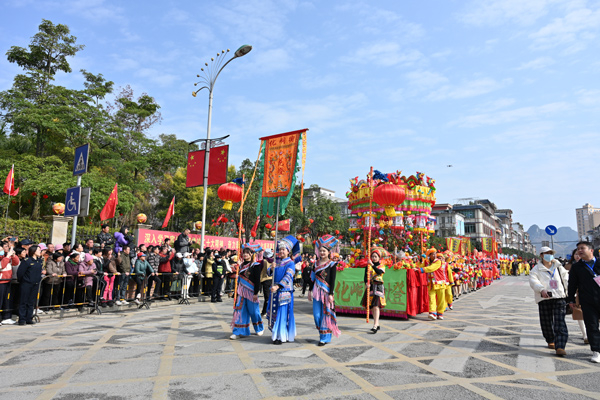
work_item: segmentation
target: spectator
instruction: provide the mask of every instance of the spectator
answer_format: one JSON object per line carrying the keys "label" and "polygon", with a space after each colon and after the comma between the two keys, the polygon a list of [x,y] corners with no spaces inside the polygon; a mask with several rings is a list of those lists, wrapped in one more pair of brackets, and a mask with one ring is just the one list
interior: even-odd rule
{"label": "spectator", "polygon": [[62,249],[63,253],[65,256],[66,257],[70,255],[71,251],[71,245],[69,242],[65,242],[64,244],[63,242]]}
{"label": "spectator", "polygon": [[46,265],[46,278],[43,282],[44,287],[43,294],[40,304],[43,307],[55,305],[60,305],[60,301],[59,296],[63,288],[63,281],[62,277],[66,275],[64,260],[64,256],[60,253],[54,253],[49,258]]}
{"label": "spectator", "polygon": [[96,242],[99,243],[101,248],[112,246],[114,243],[114,238],[110,233],[110,228],[108,224],[103,224],[101,227],[101,231],[97,236]]}
{"label": "spectator", "polygon": [[115,232],[114,236],[115,240],[114,251],[117,254],[121,251],[122,247],[130,244],[131,239],[128,233],[129,231],[128,226],[124,225],[119,232]]}
{"label": "spectator", "polygon": [[213,268],[212,268],[214,261],[214,255],[211,249],[207,248],[205,252],[203,264],[203,268],[205,278],[204,279],[204,283],[203,288],[204,286],[205,293],[212,293],[213,281]]}
{"label": "spectator", "polygon": [[42,268],[41,251],[39,247],[35,245],[31,245],[28,250],[28,256],[21,264],[18,270],[18,279],[21,286],[21,292],[19,308],[19,325],[32,324],[36,324],[33,320],[33,310],[37,297],[38,289],[42,276],[45,272]]}
{"label": "spectator", "polygon": [[163,246],[164,246],[169,250],[167,251],[172,251],[173,249],[170,244],[170,238],[165,238],[163,242]]}
{"label": "spectator", "polygon": [[190,248],[191,242],[189,237],[190,231],[191,230],[186,228],[176,239],[174,244],[176,252],[181,253],[181,254],[190,252]]}
{"label": "spectator", "polygon": [[142,303],[140,301],[141,297],[141,291],[143,287],[145,277],[148,275],[153,275],[154,271],[150,265],[146,260],[146,255],[140,251],[137,255],[137,259],[134,270],[136,283],[136,293],[134,302],[139,305]]}
{"label": "spectator", "polygon": [[115,279],[115,275],[117,272],[116,261],[113,255],[113,249],[105,248],[102,255],[103,261],[103,278],[106,284],[104,290],[102,294],[103,305],[113,306],[113,292]]}
{"label": "spectator", "polygon": [[48,243],[47,246],[48,253],[52,254],[56,251],[55,246],[54,244],[50,243]]}
{"label": "spectator", "polygon": [[176,253],[175,257],[172,263],[172,270],[173,274],[171,277],[171,286],[166,286],[167,290],[171,290],[171,296],[176,298],[180,297],[181,290],[179,286],[181,282],[180,279],[185,270],[185,265],[183,259],[183,254],[180,253]]}
{"label": "spectator", "polygon": [[78,269],[79,274],[85,276],[82,281],[83,283],[85,298],[89,304],[90,308],[95,306],[94,302],[93,277],[97,272],[97,271],[93,256],[85,253],[83,263],[79,262]]}
{"label": "spectator", "polygon": [[20,246],[17,246],[22,248],[26,250],[27,250],[35,243],[31,240],[26,238],[27,239],[23,239],[20,243]]}
{"label": "spectator", "polygon": [[79,264],[80,254],[74,251],[65,262],[65,270],[67,275],[68,275],[65,281],[64,298],[68,305],[73,305],[75,300],[76,288],[78,280],[79,270]]}
{"label": "spectator", "polygon": [[16,323],[12,318],[12,303],[10,294],[11,292],[11,282],[13,274],[13,267],[18,266],[20,262],[19,257],[16,256],[14,249],[10,248],[9,243],[4,241],[2,243],[2,250],[0,250],[0,308],[1,312],[0,321],[1,319],[0,325],[11,325]]}
{"label": "spectator", "polygon": [[20,302],[20,285],[18,281],[18,271],[24,259],[27,258],[27,250],[21,247],[14,247],[15,254],[19,260],[18,264],[12,266],[12,273],[11,288],[10,297],[13,308],[18,312],[18,306]]}
{"label": "spectator", "polygon": [[117,260],[117,266],[119,281],[117,285],[118,288],[116,305],[127,305],[130,304],[126,301],[127,297],[127,289],[129,281],[131,270],[131,259],[130,257],[131,249],[129,245],[125,245],[119,254]]}
{"label": "spectator", "polygon": [[534,268],[530,273],[529,282],[531,287],[535,293],[535,299],[538,305],[540,321],[542,333],[550,349],[555,349],[557,355],[562,356],[566,355],[565,349],[568,338],[568,332],[565,320],[566,302],[566,287],[568,279],[568,273],[562,266],[559,261],[554,259],[554,250],[548,247],[544,246],[540,248],[540,255],[542,259]]}
{"label": "spectator", "polygon": [[183,299],[189,299],[189,291],[191,284],[193,275],[198,272],[198,268],[192,257],[192,253],[188,252],[184,254],[183,262],[184,260],[184,272],[182,290],[182,295]]}
{"label": "spectator", "polygon": [[82,244],[80,243],[75,243],[75,245],[73,247],[73,251],[76,251],[80,253],[84,253],[84,249]]}
{"label": "spectator", "polygon": [[588,339],[591,349],[593,353],[591,361],[595,363],[600,363],[600,332],[599,328],[600,310],[600,260],[594,256],[594,251],[593,246],[590,242],[582,241],[577,244],[577,252],[580,256],[580,260],[572,265],[570,272],[570,277],[568,285],[568,301],[572,309],[575,305],[575,295],[577,291],[582,311]]}
{"label": "spectator", "polygon": [[214,256],[214,261],[212,265],[213,282],[211,294],[211,302],[222,302],[221,293],[220,293],[222,278],[223,280],[226,269],[224,262],[222,261],[222,257],[216,250]]}
{"label": "spectator", "polygon": [[[171,273],[173,272],[171,262],[175,256],[174,252],[167,250],[167,246],[163,246],[160,248],[159,259],[159,265],[158,272],[162,274],[162,278],[163,286],[166,292],[170,291]],[[155,275],[154,282],[158,281],[155,286],[155,297],[158,288],[159,296],[164,296],[165,292],[161,293],[160,286],[160,279],[158,279],[158,275]]]}
{"label": "spectator", "polygon": [[94,244],[93,239],[87,239],[83,248],[83,251],[86,253],[91,254],[91,253],[94,248]]}

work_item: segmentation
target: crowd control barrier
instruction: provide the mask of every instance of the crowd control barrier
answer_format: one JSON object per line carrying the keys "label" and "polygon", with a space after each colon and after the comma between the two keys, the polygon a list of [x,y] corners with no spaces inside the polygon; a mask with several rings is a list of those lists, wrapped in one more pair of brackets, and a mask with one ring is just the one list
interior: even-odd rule
{"label": "crowd control barrier", "polygon": [[[38,289],[38,294],[36,304],[36,316],[39,317],[39,311],[58,311],[75,308],[83,311],[83,307],[88,307],[90,314],[95,312],[101,314],[98,304],[98,288],[100,285],[99,277],[95,275],[80,275],[74,276],[70,275],[52,276],[43,276]],[[89,279],[92,285],[87,285]]]}

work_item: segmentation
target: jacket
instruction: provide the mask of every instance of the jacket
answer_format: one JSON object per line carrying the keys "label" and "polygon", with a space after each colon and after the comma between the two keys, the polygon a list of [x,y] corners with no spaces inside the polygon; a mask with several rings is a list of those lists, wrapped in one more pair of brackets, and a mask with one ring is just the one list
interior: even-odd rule
{"label": "jacket", "polygon": [[171,253],[166,255],[162,254],[159,254],[159,263],[158,272],[163,273],[170,273],[172,272],[171,261],[174,257],[174,253],[172,251]]}
{"label": "jacket", "polygon": [[114,242],[114,237],[110,233],[106,233],[101,231],[97,236],[96,242],[101,244],[102,246],[103,242],[105,246],[109,246],[113,244]]}
{"label": "jacket", "polygon": [[90,265],[84,262],[80,262],[78,270],[79,270],[79,274],[84,275],[85,275],[85,278],[83,278],[84,285],[87,286],[92,286],[93,284],[93,276],[95,275],[96,271],[96,265],[94,264]]}
{"label": "jacket", "polygon": [[42,275],[43,260],[40,258],[27,257],[22,261],[20,266],[18,270],[18,279],[21,284],[26,283],[33,284],[37,284],[41,281]]}
{"label": "jacket", "polygon": [[567,301],[570,303],[575,303],[575,293],[579,290],[578,297],[580,304],[593,304],[595,305],[600,304],[600,287],[594,280],[594,275],[600,275],[600,260],[596,259],[593,267],[593,271],[587,266],[583,260],[578,261],[577,263],[573,264],[569,273],[568,292],[568,297]]}
{"label": "jacket", "polygon": [[185,258],[183,259],[184,265],[184,273],[189,274],[194,274],[198,272],[198,267],[194,260],[190,258]]}
{"label": "jacket", "polygon": [[[44,282],[55,285],[60,283],[63,279],[61,276],[66,274],[64,260],[58,263],[52,259],[48,259],[46,266],[47,276],[46,280]],[[56,277],[52,276],[54,274],[58,275]]]}
{"label": "jacket", "polygon": [[103,271],[104,272],[110,274],[114,274],[117,272],[116,261],[114,257],[112,258],[108,258],[102,257]]}
{"label": "jacket", "polygon": [[19,258],[15,254],[11,257],[2,256],[0,259],[0,284],[5,283],[10,283],[13,273],[13,266],[17,266],[20,262]]}
{"label": "jacket", "polygon": [[[550,268],[546,268],[541,261],[531,270],[529,277],[529,283],[532,289],[534,290],[536,303],[540,303],[541,301],[566,297],[569,277],[568,272],[561,264],[559,261],[554,259],[551,263]],[[552,297],[547,298],[543,298],[541,294],[542,289],[552,293]],[[551,278],[557,282],[557,288],[551,289],[550,282]]]}
{"label": "jacket", "polygon": [[173,260],[172,267],[172,272],[175,273],[184,273],[185,267],[183,258],[176,258]]}
{"label": "jacket", "polygon": [[174,245],[176,252],[184,253],[190,251],[190,246],[191,242],[189,236],[185,235],[182,232],[177,238],[175,241]]}
{"label": "jacket", "polygon": [[64,263],[66,274],[70,276],[66,279],[70,281],[71,281],[75,280],[79,273],[79,263],[76,263],[69,259]]}
{"label": "jacket", "polygon": [[119,254],[117,260],[117,271],[123,274],[131,273],[131,260],[128,254],[120,253]]}
{"label": "jacket", "polygon": [[121,232],[116,232],[114,233],[115,243],[114,249],[115,253],[117,253],[121,251],[123,247],[124,246],[129,244],[129,242]]}
{"label": "jacket", "polygon": [[159,271],[160,259],[160,255],[152,252],[152,253],[149,254],[147,258],[148,263],[149,263],[154,271],[154,272],[158,273]]}
{"label": "jacket", "polygon": [[154,272],[147,260],[144,260],[138,259],[135,264],[134,273],[137,275],[135,276],[144,277],[153,273],[155,273]]}

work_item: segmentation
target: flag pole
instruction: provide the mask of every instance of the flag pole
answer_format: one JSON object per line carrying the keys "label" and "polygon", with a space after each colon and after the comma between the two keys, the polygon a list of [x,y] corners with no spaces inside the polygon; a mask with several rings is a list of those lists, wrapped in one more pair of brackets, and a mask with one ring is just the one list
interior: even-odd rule
{"label": "flag pole", "polygon": [[[238,266],[237,268],[233,299],[234,299],[233,307],[235,309],[237,302],[237,292],[239,277],[240,266],[242,258],[242,227],[244,202],[244,198],[242,198],[242,202],[238,211],[240,216],[239,215],[238,234],[238,252],[237,256],[238,262],[237,261]],[[242,174],[242,193],[244,193],[245,185],[245,174]]]}
{"label": "flag pole", "polygon": [[367,308],[366,311],[366,323],[369,323],[370,309],[370,295],[371,273],[371,268],[369,264],[371,261],[371,233],[372,211],[373,192],[372,188],[373,184],[373,167],[371,167],[370,172],[368,178],[369,202],[369,212],[367,228],[368,230],[367,253],[367,280],[366,303]]}
{"label": "flag pole", "polygon": [[[276,252],[277,254],[277,247],[278,225],[279,209],[280,201],[280,197],[277,197],[276,214],[276,225],[274,243],[275,266],[276,268],[277,257]],[[269,321],[269,326],[271,329],[274,325],[273,318],[273,293],[271,290],[270,296],[270,300]],[[274,267],[273,269],[273,279],[274,277]]]}

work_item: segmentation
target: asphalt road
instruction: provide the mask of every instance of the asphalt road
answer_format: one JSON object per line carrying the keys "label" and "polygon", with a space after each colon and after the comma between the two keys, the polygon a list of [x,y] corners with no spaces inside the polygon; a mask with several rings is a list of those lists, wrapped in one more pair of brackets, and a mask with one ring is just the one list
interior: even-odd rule
{"label": "asphalt road", "polygon": [[257,399],[261,398],[362,399],[544,399],[600,399],[600,365],[591,363],[589,346],[584,344],[577,324],[567,316],[570,335],[566,357],[558,358],[546,347],[540,331],[536,305],[526,277],[506,277],[491,286],[460,298],[442,321],[429,321],[424,314],[408,321],[383,319],[378,334],[369,333],[370,325],[357,316],[337,316],[342,336],[325,347],[317,347],[318,335],[313,323],[310,302],[297,297],[295,310],[298,334],[295,342],[274,347],[268,334],[229,341],[232,300],[226,299],[224,303],[195,302],[190,305],[170,305],[149,309],[59,319],[42,317],[42,322],[34,326],[1,326],[0,374],[2,385],[0,399],[100,399],[104,400],[137,399]]}

